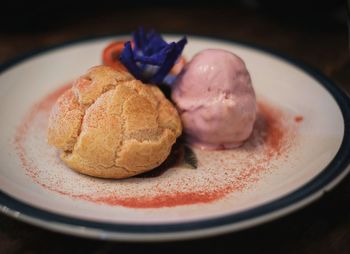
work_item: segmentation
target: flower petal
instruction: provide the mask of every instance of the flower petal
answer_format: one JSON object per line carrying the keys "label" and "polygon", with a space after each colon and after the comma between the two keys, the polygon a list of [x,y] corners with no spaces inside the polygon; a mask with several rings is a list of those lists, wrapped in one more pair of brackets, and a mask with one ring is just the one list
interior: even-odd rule
{"label": "flower petal", "polygon": [[187,42],[187,38],[183,37],[181,40],[176,43],[175,42],[171,43],[173,45],[173,49],[169,53],[165,62],[164,63],[150,80],[151,82],[156,84],[161,83],[167,74],[168,74],[178,58],[181,54],[183,49]]}
{"label": "flower petal", "polygon": [[168,53],[170,52],[171,48],[171,47],[167,45],[166,47],[165,47],[160,51],[159,52],[152,55],[143,55],[139,54],[134,57],[135,60],[145,64],[158,65],[162,65],[166,59]]}
{"label": "flower petal", "polygon": [[161,84],[174,65],[179,56],[180,56],[187,41],[186,36],[177,42],[167,43],[162,37],[162,36],[154,31],[151,31],[146,34],[141,26],[133,35],[134,44],[132,49],[130,41],[126,43],[124,48],[120,56],[120,60],[135,78],[139,79],[145,82],[150,82],[156,84]]}
{"label": "flower petal", "polygon": [[135,78],[139,79],[143,78],[141,76],[141,72],[136,63],[134,60],[134,57],[130,41],[126,42],[123,50],[120,55],[120,60]]}

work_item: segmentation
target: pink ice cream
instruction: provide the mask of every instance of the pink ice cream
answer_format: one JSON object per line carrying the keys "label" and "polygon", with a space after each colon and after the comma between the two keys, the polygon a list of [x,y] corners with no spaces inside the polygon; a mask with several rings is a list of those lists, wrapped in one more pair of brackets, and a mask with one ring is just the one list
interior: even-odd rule
{"label": "pink ice cream", "polygon": [[172,95],[172,99],[176,104],[180,112],[184,129],[191,143],[204,149],[226,149],[238,147],[249,137],[252,131],[256,116],[256,102],[254,90],[252,86],[250,76],[242,59],[230,52],[218,49],[208,49],[200,52],[186,65],[174,84]]}

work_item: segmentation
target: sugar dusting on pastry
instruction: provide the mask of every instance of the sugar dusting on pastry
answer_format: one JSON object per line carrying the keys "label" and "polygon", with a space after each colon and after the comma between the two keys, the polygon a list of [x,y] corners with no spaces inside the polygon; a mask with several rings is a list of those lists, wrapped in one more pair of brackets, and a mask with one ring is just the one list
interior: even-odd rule
{"label": "sugar dusting on pastry", "polygon": [[119,180],[110,180],[90,177],[74,172],[62,163],[55,148],[47,144],[46,135],[47,123],[51,107],[62,93],[68,89],[66,85],[41,100],[32,107],[18,128],[15,140],[18,155],[25,171],[35,182],[46,189],[71,198],[112,206],[122,206],[136,208],[157,208],[183,205],[208,203],[222,198],[231,193],[240,192],[253,187],[267,174],[277,171],[279,163],[288,160],[288,154],[294,145],[297,124],[294,120],[294,115],[278,108],[265,101],[259,101],[257,119],[251,137],[239,148],[233,150],[215,151],[205,151],[198,149],[194,149],[198,159],[198,168],[194,170],[179,165],[168,170],[157,178],[131,178]]}
{"label": "sugar dusting on pastry", "polygon": [[61,159],[71,168],[77,171],[91,176],[107,178],[125,178],[151,170],[160,165],[168,156],[172,146],[181,132],[181,124],[179,116],[175,108],[165,97],[156,86],[146,85],[135,79],[128,73],[114,70],[106,66],[98,66],[90,69],[87,74],[77,79],[71,88],[62,94],[52,108],[48,126],[48,143],[61,150]]}

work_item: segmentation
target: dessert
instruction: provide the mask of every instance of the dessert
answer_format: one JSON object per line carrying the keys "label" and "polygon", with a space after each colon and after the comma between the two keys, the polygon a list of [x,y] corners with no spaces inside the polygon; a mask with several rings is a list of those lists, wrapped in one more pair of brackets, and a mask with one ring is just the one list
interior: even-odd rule
{"label": "dessert", "polygon": [[226,149],[238,147],[249,137],[252,131],[256,116],[256,100],[249,73],[242,59],[230,52],[219,49],[206,49],[194,56],[190,62],[186,64],[184,68],[173,85],[172,98],[179,110],[184,128],[184,132],[187,134],[189,142],[204,149]]}
{"label": "dessert", "polygon": [[61,150],[61,158],[68,166],[77,171],[92,176],[107,178],[123,178],[139,174],[150,170],[161,164],[168,156],[172,147],[182,130],[180,119],[174,106],[164,96],[157,86],[144,84],[126,72],[118,71],[106,66],[98,66],[90,69],[87,74],[82,76],[75,81],[71,89],[67,90],[57,101],[50,114],[48,132],[48,142]]}
{"label": "dessert", "polygon": [[[103,52],[103,61],[107,66],[92,67],[87,73],[76,80],[71,88],[60,97],[52,109],[49,120],[48,142],[61,150],[61,158],[68,166],[77,171],[92,176],[107,178],[123,178],[151,171],[167,159],[173,145],[182,132],[182,123],[189,142],[205,149],[226,149],[238,147],[248,138],[252,131],[256,115],[256,106],[255,95],[249,74],[243,61],[237,56],[230,52],[218,49],[209,49],[201,51],[186,65],[181,53],[187,41],[186,36],[177,42],[167,43],[161,36],[153,31],[146,34],[140,28],[133,36],[133,40],[113,42]],[[173,83],[168,83],[172,90],[171,96],[180,113],[181,119],[176,109],[156,85],[165,85],[170,76]]]}

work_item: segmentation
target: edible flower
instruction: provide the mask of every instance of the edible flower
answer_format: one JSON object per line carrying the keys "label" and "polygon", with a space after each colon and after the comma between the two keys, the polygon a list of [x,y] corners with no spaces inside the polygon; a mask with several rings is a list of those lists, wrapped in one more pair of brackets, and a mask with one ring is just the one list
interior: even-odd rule
{"label": "edible flower", "polygon": [[144,32],[143,28],[139,28],[133,35],[133,42],[129,41],[126,42],[120,56],[120,60],[132,75],[136,78],[146,83],[161,84],[173,67],[180,56],[187,42],[186,36],[184,37],[177,42],[172,42],[168,43],[163,39],[161,35],[153,31],[146,33]]}

